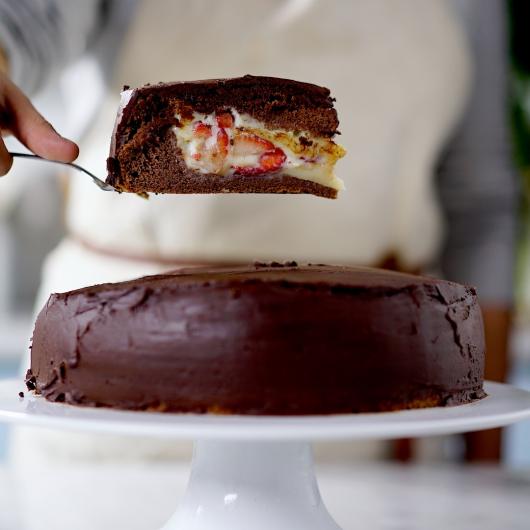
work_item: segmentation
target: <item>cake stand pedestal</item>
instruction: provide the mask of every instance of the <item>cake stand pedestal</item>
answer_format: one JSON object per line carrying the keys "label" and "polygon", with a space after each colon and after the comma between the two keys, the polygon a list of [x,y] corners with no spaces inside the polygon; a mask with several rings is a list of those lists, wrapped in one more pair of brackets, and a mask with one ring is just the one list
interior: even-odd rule
{"label": "cake stand pedestal", "polygon": [[530,417],[530,392],[495,383],[485,384],[488,397],[478,402],[458,407],[413,410],[391,413],[298,417],[216,416],[132,412],[74,407],[67,405],[50,403],[39,397],[28,395],[23,399],[17,397],[22,385],[19,381],[0,381],[0,421],[50,428],[175,439],[196,439],[191,474],[187,490],[176,513],[161,530],[340,530],[327,511],[321,499],[313,468],[310,440],[385,439],[446,434],[503,426]]}
{"label": "cake stand pedestal", "polygon": [[301,442],[201,441],[195,443],[191,474],[187,490],[177,511],[162,530],[211,530],[215,529],[250,530],[294,530],[339,530],[338,526],[330,516],[321,500],[314,473],[310,443]]}

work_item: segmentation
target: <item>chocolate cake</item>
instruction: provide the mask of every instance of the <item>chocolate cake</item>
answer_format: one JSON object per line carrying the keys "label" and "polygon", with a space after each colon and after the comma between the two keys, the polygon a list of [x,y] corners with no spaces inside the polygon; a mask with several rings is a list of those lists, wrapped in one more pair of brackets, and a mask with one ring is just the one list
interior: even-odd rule
{"label": "chocolate cake", "polygon": [[331,139],[337,133],[338,119],[329,90],[315,85],[284,79],[248,75],[238,78],[156,84],[124,91],[112,139],[107,182],[120,191],[139,193],[308,193],[334,199],[344,184],[334,174],[334,165],[346,152]]}
{"label": "chocolate cake", "polygon": [[271,264],[229,269],[201,269],[149,277],[123,283],[101,285],[61,294],[53,294],[37,319],[33,340],[31,366],[27,378],[28,387],[52,401],[117,408],[183,412],[294,415],[368,412],[463,404],[483,397],[484,336],[481,315],[474,289],[445,281],[372,269],[323,266],[304,266]]}

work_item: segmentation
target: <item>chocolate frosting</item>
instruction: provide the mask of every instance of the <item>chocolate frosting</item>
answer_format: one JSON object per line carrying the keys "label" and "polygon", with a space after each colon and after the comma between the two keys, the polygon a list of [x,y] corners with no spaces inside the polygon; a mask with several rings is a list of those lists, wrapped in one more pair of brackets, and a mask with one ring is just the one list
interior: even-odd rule
{"label": "chocolate frosting", "polygon": [[36,321],[28,386],[51,400],[128,409],[256,414],[316,414],[390,410],[403,408],[464,403],[483,397],[484,336],[481,315],[474,289],[445,281],[364,268],[256,264],[251,267],[194,269],[115,284],[108,284],[52,295]]}

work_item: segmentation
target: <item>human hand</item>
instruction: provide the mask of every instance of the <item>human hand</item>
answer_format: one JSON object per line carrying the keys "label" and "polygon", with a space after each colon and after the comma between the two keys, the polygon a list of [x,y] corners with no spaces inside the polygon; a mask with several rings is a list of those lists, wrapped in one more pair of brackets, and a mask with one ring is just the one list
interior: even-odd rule
{"label": "human hand", "polygon": [[79,148],[75,143],[59,135],[52,126],[35,108],[30,101],[24,94],[9,78],[6,74],[0,71],[0,176],[5,175],[12,167],[12,158],[7,149],[2,138],[5,134],[12,134],[23,144],[34,153],[46,159],[64,162],[71,162],[76,159],[79,153]]}

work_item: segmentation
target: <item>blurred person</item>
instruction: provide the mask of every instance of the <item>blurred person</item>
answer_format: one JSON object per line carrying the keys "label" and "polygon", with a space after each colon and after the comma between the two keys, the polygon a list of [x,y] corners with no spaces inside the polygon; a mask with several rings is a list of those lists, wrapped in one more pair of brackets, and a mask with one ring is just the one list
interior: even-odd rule
{"label": "blurred person", "polygon": [[[137,197],[100,192],[88,179],[71,175],[66,210],[67,237],[46,260],[37,308],[41,307],[50,293],[101,282],[116,281],[195,264],[290,260],[383,266],[410,272],[444,271],[446,278],[478,286],[487,331],[487,379],[503,380],[506,372],[508,327],[511,302],[516,189],[511,168],[505,113],[506,48],[505,17],[502,0],[369,0],[324,2],[320,0],[225,1],[123,0],[20,0],[16,3],[0,0],[0,46],[4,70],[0,85],[3,130],[10,130],[30,149],[44,157],[67,161],[76,158],[77,147],[57,134],[20,91],[35,95],[44,84],[57,80],[65,68],[89,54],[96,58],[108,86],[81,139],[80,163],[102,177],[122,85],[138,86],[148,82],[238,76],[247,73],[291,78],[328,86],[337,101],[342,143],[349,153],[337,168],[348,188],[335,202],[306,196],[156,196],[145,202]],[[498,459],[500,447],[499,433],[477,433],[468,438],[468,459]],[[73,111],[91,97],[91,79],[76,85],[69,95]],[[82,436],[69,452],[98,451],[96,439]],[[59,451],[61,433],[38,443],[48,452]],[[0,171],[8,171],[11,159],[0,144]],[[164,447],[148,443],[141,451],[160,455]],[[409,446],[402,443],[401,457],[405,457]]]}

